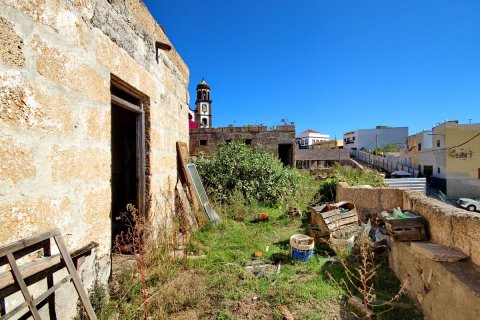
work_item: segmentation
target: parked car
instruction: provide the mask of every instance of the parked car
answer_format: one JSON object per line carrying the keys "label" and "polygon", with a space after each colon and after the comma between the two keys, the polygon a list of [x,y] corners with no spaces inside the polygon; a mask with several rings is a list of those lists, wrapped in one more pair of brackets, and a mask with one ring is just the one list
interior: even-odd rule
{"label": "parked car", "polygon": [[458,206],[459,206],[470,211],[475,211],[480,210],[480,201],[471,199],[469,198],[459,198],[456,202]]}

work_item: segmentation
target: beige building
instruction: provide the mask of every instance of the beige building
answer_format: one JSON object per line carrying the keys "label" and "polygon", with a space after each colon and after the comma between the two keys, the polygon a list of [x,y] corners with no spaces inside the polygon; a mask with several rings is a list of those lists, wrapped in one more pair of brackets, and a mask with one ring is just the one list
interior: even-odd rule
{"label": "beige building", "polygon": [[[172,196],[177,177],[176,141],[188,142],[188,68],[172,46],[163,29],[153,18],[141,1],[71,0],[44,0],[40,1],[1,0],[0,7],[0,224],[3,228],[0,234],[0,245],[34,235],[55,227],[60,228],[70,251],[94,241],[100,244],[82,265],[80,272],[87,289],[95,279],[106,282],[110,273],[112,238],[124,226],[113,223],[127,203],[134,203],[157,229],[169,225],[173,210],[166,205],[165,197]],[[57,315],[59,319],[69,319],[76,313],[76,295],[70,285],[63,287],[57,297]],[[7,310],[13,308],[18,295],[4,301]]]}
{"label": "beige building", "polygon": [[464,197],[471,198],[480,198],[480,124],[459,124],[458,121],[446,121],[432,129],[432,151],[434,160],[432,177],[434,182],[444,190],[449,197],[454,198]]}
{"label": "beige building", "polygon": [[424,131],[408,137],[406,145],[401,154],[401,163],[418,171],[419,174],[430,178],[432,186],[441,190],[452,198],[466,197],[473,198],[480,198],[480,124],[459,124],[458,121],[447,121],[432,128],[432,131]]}

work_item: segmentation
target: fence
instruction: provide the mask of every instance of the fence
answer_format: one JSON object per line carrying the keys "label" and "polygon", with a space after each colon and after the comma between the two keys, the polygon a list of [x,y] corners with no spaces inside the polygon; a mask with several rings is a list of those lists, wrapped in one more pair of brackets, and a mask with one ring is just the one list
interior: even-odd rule
{"label": "fence", "polygon": [[426,194],[426,178],[398,178],[394,179],[384,179],[384,182],[388,184],[390,187],[398,189],[407,190],[411,190],[420,192],[424,194]]}
{"label": "fence", "polygon": [[391,159],[381,156],[375,155],[365,152],[357,150],[350,150],[350,154],[357,159],[375,167],[380,168],[390,173],[395,171],[402,170],[411,173],[414,177],[418,177],[419,171],[413,168],[406,165],[401,164],[398,160]]}

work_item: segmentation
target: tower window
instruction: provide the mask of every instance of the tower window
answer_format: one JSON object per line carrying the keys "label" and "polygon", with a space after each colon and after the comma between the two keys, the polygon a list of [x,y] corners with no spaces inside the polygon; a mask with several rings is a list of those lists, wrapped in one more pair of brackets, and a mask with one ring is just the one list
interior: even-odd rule
{"label": "tower window", "polygon": [[206,146],[207,144],[207,140],[200,140],[199,144],[201,145],[199,146]]}

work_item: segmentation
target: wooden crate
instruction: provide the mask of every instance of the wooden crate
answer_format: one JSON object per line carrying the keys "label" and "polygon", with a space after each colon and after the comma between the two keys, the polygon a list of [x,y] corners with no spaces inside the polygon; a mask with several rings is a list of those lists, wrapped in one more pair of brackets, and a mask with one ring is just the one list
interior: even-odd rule
{"label": "wooden crate", "polygon": [[394,241],[421,241],[427,239],[425,228],[425,222],[423,217],[419,216],[413,218],[397,219],[389,219],[383,218],[388,232],[391,237]]}
{"label": "wooden crate", "polygon": [[328,243],[329,239],[330,239],[328,231],[327,233],[324,233],[321,231],[313,229],[310,229],[310,237],[314,238],[315,244],[316,245],[318,245],[322,243]]}
{"label": "wooden crate", "polygon": [[[310,222],[312,226],[318,226],[321,230],[322,233],[329,233],[349,224],[358,223],[358,217],[356,209],[353,202],[341,202],[333,204],[326,204],[321,206],[313,207],[310,210],[311,215],[310,218]],[[340,208],[347,209],[347,212],[341,212]]]}

